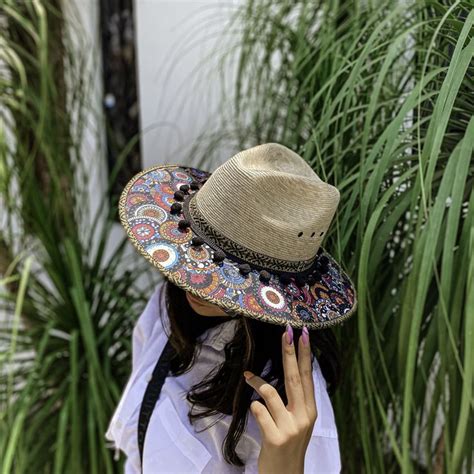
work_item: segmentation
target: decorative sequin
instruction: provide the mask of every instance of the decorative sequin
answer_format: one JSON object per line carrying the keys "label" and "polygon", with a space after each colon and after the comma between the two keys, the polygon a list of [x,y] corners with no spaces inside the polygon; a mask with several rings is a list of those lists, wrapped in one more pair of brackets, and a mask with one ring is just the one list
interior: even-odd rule
{"label": "decorative sequin", "polygon": [[172,176],[174,177],[175,181],[184,181],[179,183],[180,185],[185,183],[189,183],[192,181],[192,177],[183,171],[176,170],[172,172]]}
{"label": "decorative sequin", "polygon": [[177,221],[169,221],[169,220],[162,223],[159,231],[162,237],[170,243],[179,244],[190,241],[192,237],[192,232],[189,230],[184,230],[179,229]]}
{"label": "decorative sequin", "polygon": [[174,267],[179,261],[179,257],[177,252],[175,248],[171,245],[164,243],[160,244],[156,244],[152,245],[147,248],[147,253],[152,256],[153,259],[163,267],[168,270]]}
{"label": "decorative sequin", "polygon": [[282,310],[286,305],[286,301],[283,294],[274,288],[269,286],[262,286],[259,291],[259,295],[264,303],[273,309]]}
{"label": "decorative sequin", "polygon": [[136,217],[145,217],[153,220],[161,224],[166,220],[167,216],[166,212],[160,207],[155,205],[146,204],[141,206],[136,209],[135,213]]}

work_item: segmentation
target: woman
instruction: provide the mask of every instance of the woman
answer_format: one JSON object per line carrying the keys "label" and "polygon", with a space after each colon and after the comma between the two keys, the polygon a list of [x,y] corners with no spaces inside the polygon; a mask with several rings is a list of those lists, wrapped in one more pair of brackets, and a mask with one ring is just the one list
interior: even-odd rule
{"label": "woman", "polygon": [[300,156],[282,145],[264,144],[239,153],[211,173],[193,168],[168,165],[146,170],[132,179],[123,192],[120,203],[120,217],[129,237],[141,254],[162,272],[166,280],[159,285],[133,330],[132,373],[105,436],[127,455],[126,472],[166,473],[191,472],[202,473],[258,472],[279,473],[340,472],[340,460],[337,432],[328,391],[337,385],[338,367],[335,339],[326,327],[340,323],[354,312],[356,305],[355,291],[349,278],[320,245],[335,212],[339,199],[337,189],[321,180]]}

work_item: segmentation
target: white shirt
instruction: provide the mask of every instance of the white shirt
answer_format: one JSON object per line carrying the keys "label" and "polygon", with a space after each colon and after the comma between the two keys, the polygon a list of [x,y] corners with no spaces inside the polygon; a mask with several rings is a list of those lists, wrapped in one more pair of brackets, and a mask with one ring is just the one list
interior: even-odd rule
{"label": "white shirt", "polygon": [[[224,360],[224,346],[233,336],[237,320],[230,320],[206,330],[200,337],[202,348],[192,369],[186,373],[176,377],[167,376],[149,423],[145,438],[143,454],[143,474],[163,473],[170,474],[196,473],[213,474],[240,473],[258,473],[258,460],[261,444],[261,438],[258,425],[250,409],[246,430],[237,444],[236,451],[245,464],[242,468],[225,463],[221,449],[222,443],[230,425],[231,415],[221,415],[197,420],[193,426],[186,417],[191,406],[185,397],[190,388],[205,377],[209,371]],[[167,341],[170,330],[165,303],[165,280],[157,285],[156,289],[134,327],[132,339],[132,371],[109,425],[105,436],[116,450],[122,450],[126,455],[125,474],[140,474],[140,459],[137,440],[137,426],[140,407],[149,378]],[[326,388],[326,383],[316,358],[313,358],[313,376],[318,415],[306,453],[304,474],[339,473],[341,466],[337,431],[332,406]],[[218,422],[206,430],[195,433],[194,426],[199,431],[219,418]],[[159,311],[163,316],[166,333],[161,322]],[[263,379],[269,363],[262,374]],[[258,398],[256,391],[252,398]]]}

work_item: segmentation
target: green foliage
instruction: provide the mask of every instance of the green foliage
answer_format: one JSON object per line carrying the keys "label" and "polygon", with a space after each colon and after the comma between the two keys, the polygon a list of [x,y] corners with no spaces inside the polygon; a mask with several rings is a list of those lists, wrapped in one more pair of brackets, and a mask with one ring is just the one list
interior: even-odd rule
{"label": "green foliage", "polygon": [[101,195],[98,210],[92,217],[87,197],[88,177],[104,158],[99,149],[95,158],[84,154],[83,144],[86,117],[94,112],[90,102],[94,61],[89,49],[77,42],[81,35],[65,22],[60,0],[23,2],[5,1],[2,6],[1,60],[3,67],[1,81],[2,115],[0,169],[0,198],[2,205],[2,224],[0,232],[0,271],[4,277],[0,283],[2,316],[0,320],[1,368],[0,375],[0,473],[108,473],[121,471],[121,463],[114,463],[112,450],[106,446],[105,431],[130,373],[130,344],[132,327],[150,292],[152,281],[142,282],[149,267],[126,253],[125,236],[113,247],[110,237],[115,222],[116,204]]}
{"label": "green foliage", "polygon": [[[230,129],[221,130],[227,143],[234,139],[240,148],[271,141],[281,142],[303,155],[320,175],[341,190],[341,204],[324,245],[342,262],[358,286],[358,314],[337,329],[344,362],[344,384],[334,400],[344,472],[471,472],[473,464],[474,301],[473,142],[473,15],[470,3],[434,1],[409,2],[355,1],[275,1],[249,1],[236,14],[233,24],[240,40]],[[91,82],[89,57],[71,44],[59,0],[22,2],[6,1],[2,4],[1,58],[5,67],[1,75],[0,194],[3,221],[0,232],[1,307],[7,318],[0,321],[0,464],[1,472],[121,472],[105,445],[104,432],[130,370],[130,334],[149,289],[136,285],[148,266],[136,258],[128,265],[124,239],[108,253],[116,206],[104,199],[96,215],[89,217],[86,193],[90,160],[81,147]],[[216,134],[203,156],[220,144]]]}
{"label": "green foliage", "polygon": [[446,5],[441,1],[410,2],[306,1],[249,1],[237,13],[233,24],[241,27],[232,114],[225,120],[233,125],[221,131],[226,140],[233,136],[240,149],[266,142],[280,142],[300,153],[321,177],[337,186],[341,192],[341,203],[325,245],[346,267],[358,290],[358,314],[337,330],[344,362],[344,384],[334,400],[344,472],[471,472],[473,464],[474,292],[473,143],[474,139],[473,62],[474,45],[472,4],[457,1]]}

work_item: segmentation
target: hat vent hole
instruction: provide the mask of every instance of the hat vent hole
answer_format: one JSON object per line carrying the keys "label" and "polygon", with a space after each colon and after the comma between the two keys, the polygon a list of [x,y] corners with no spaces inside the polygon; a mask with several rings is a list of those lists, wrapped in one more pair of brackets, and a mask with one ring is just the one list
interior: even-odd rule
{"label": "hat vent hole", "polygon": [[312,232],[311,237],[314,237],[315,233],[316,232]]}
{"label": "hat vent hole", "polygon": [[303,233],[302,231],[298,233],[298,237],[300,237],[304,234]]}
{"label": "hat vent hole", "polygon": [[320,233],[320,236],[323,236],[324,232],[324,231]]}

